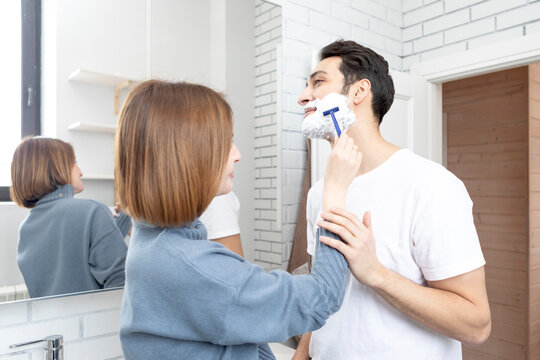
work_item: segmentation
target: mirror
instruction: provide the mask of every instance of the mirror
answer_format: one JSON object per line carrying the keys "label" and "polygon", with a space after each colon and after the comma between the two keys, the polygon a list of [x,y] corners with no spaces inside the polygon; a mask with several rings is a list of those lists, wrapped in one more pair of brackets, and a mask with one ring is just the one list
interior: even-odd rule
{"label": "mirror", "polygon": [[[82,171],[85,190],[76,197],[96,200],[113,207],[113,139],[117,118],[115,106],[121,106],[130,88],[139,81],[152,78],[201,83],[224,92],[235,113],[235,142],[242,152],[243,158],[236,169],[235,192],[242,203],[240,222],[241,229],[253,229],[253,196],[254,140],[253,129],[255,68],[254,45],[257,8],[265,4],[260,0],[250,2],[213,0],[190,1],[186,0],[117,0],[113,2],[106,0],[56,1],[42,1],[42,112],[42,135],[61,139],[73,145],[78,164]],[[10,203],[0,203],[0,228],[3,234],[0,252],[0,302],[18,300],[24,296],[24,282],[16,263],[18,226],[30,211]],[[244,251],[248,259],[253,259],[254,245],[247,238],[244,242]],[[264,12],[279,7],[267,3]]]}

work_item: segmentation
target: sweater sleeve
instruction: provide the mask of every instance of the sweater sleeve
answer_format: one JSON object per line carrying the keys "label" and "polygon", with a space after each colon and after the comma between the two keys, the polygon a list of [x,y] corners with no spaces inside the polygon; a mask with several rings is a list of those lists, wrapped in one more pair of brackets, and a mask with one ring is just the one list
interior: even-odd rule
{"label": "sweater sleeve", "polygon": [[[286,272],[278,270],[267,273],[260,267],[252,265],[241,285],[237,290],[235,297],[226,310],[223,324],[224,328],[220,331],[216,344],[227,345],[247,343],[260,343],[282,341],[294,335],[302,334],[322,327],[330,315],[339,309],[343,300],[348,272],[348,264],[340,253],[322,243],[318,243],[316,255],[311,275],[303,275],[293,276]],[[320,228],[317,233],[317,241],[321,235],[329,236],[339,239],[339,237]]]}
{"label": "sweater sleeve", "polygon": [[92,225],[93,238],[91,242],[89,256],[90,270],[93,276],[99,284],[105,288],[115,287],[124,285],[125,279],[124,271],[127,248],[124,238],[107,208],[103,205],[98,208],[94,215]]}
{"label": "sweater sleeve", "polygon": [[115,222],[117,226],[120,230],[123,237],[125,238],[132,226],[131,217],[125,213],[124,212],[120,212],[115,218]]}

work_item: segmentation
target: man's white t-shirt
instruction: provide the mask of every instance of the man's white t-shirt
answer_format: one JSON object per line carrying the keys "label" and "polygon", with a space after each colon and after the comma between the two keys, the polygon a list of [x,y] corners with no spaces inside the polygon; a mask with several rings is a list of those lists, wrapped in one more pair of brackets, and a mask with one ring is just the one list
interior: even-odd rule
{"label": "man's white t-shirt", "polygon": [[231,191],[229,193],[215,197],[207,208],[199,218],[207,230],[208,235],[208,239],[212,240],[241,233],[240,232],[239,221],[239,214],[240,204],[236,195]]}
{"label": "man's white t-shirt", "polygon": [[[366,211],[372,211],[372,224],[376,242],[377,257],[383,265],[418,284],[427,286],[426,280],[442,280],[474,270],[485,264],[472,216],[472,202],[463,183],[442,166],[419,156],[406,149],[400,149],[376,169],[354,179],[347,192],[346,207],[361,220]],[[350,274],[341,310],[331,316],[321,329],[313,332],[310,345],[310,356],[316,360],[325,359],[414,360],[450,360],[461,359],[461,343],[428,329],[399,312],[371,289],[360,283]],[[307,202],[307,223],[308,254],[315,255],[316,220],[321,217],[323,181],[319,181],[310,189]]]}

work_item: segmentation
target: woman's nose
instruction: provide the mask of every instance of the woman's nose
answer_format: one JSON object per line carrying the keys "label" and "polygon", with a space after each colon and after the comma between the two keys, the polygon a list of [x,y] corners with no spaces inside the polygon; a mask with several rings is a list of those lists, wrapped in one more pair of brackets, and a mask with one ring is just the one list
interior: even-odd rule
{"label": "woman's nose", "polygon": [[234,162],[237,162],[241,160],[241,154],[239,150],[236,146],[237,145],[233,144],[233,156]]}

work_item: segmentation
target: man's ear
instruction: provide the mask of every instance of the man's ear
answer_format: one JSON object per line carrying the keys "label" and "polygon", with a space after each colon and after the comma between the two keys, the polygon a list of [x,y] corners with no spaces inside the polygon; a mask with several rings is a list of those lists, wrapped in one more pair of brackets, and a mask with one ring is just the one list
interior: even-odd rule
{"label": "man's ear", "polygon": [[352,100],[355,106],[361,103],[369,94],[371,90],[371,84],[369,80],[367,79],[363,79],[356,82],[351,86],[352,96]]}

